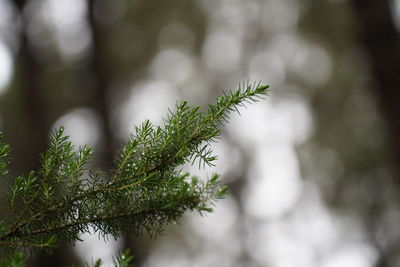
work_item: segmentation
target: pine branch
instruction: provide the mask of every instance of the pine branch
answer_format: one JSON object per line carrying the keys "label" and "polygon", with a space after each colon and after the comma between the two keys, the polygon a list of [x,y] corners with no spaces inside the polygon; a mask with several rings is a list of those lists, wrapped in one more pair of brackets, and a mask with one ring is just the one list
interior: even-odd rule
{"label": "pine branch", "polygon": [[[61,239],[73,243],[79,239],[79,234],[93,229],[101,235],[111,234],[116,237],[127,231],[138,236],[146,233],[153,237],[162,232],[168,224],[178,221],[186,211],[208,212],[212,211],[213,202],[226,194],[226,187],[221,185],[217,174],[205,182],[176,170],[183,164],[198,161],[199,166],[213,166],[217,157],[213,155],[209,144],[216,141],[220,134],[220,126],[229,119],[229,112],[236,112],[247,103],[253,103],[267,93],[268,86],[243,84],[238,90],[227,92],[204,112],[198,107],[190,107],[186,101],[176,104],[174,111],[170,110],[162,126],[155,126],[147,120],[138,126],[116,156],[114,170],[104,172],[86,167],[92,158],[92,148],[84,147],[76,153],[68,137],[63,134],[63,128],[58,129],[50,136],[49,149],[40,158],[41,168],[24,176],[17,177],[10,189],[9,199],[12,216],[0,222],[0,247],[5,250],[12,250],[24,248],[31,250],[53,249]],[[6,175],[9,147],[0,141],[0,175]]]}
{"label": "pine branch", "polygon": [[[16,252],[13,254],[8,258],[4,259],[0,259],[0,267],[25,267],[26,265],[26,258],[23,254],[19,252]],[[134,258],[131,254],[130,250],[126,249],[125,251],[117,253],[117,254],[113,259],[113,266],[116,267],[129,267],[133,266],[131,263]],[[87,267],[99,267],[103,266],[103,262],[102,259],[97,259],[97,260],[93,262],[89,265],[87,262],[85,265]],[[72,266],[70,267],[74,267],[76,266]]]}
{"label": "pine branch", "polygon": [[7,168],[9,161],[8,155],[10,151],[10,146],[2,142],[3,138],[3,135],[0,131],[0,177],[6,175],[8,172]]}

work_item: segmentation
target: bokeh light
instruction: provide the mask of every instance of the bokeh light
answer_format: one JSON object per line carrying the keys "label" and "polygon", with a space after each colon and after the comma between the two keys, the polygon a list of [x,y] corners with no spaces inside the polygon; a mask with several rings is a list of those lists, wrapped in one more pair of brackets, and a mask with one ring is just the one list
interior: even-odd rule
{"label": "bokeh light", "polygon": [[[397,198],[398,185],[392,169],[395,164],[385,151],[390,144],[376,95],[370,89],[376,86],[365,51],[357,44],[355,13],[351,11],[350,1],[241,0],[208,0],[163,2],[152,0],[135,1],[35,0],[27,1],[23,13],[10,1],[0,0],[0,98],[3,108],[0,112],[1,126],[5,131],[18,120],[9,115],[23,116],[30,99],[19,99],[28,89],[20,88],[19,78],[24,80],[42,95],[43,121],[40,125],[48,125],[52,129],[63,126],[77,148],[86,144],[111,153],[147,118],[158,126],[178,101],[185,100],[204,109],[222,94],[222,89],[237,89],[239,82],[260,82],[271,85],[270,95],[256,104],[239,108],[240,114],[231,114],[229,123],[223,125],[221,140],[211,146],[219,157],[214,168],[198,168],[197,163],[184,165],[182,169],[205,180],[217,171],[230,189],[230,196],[216,203],[215,212],[204,217],[191,214],[185,216],[180,225],[173,225],[166,230],[166,235],[155,241],[112,241],[105,245],[96,235],[84,234],[75,251],[86,261],[102,256],[108,266],[113,254],[131,242],[144,251],[139,266],[153,267],[164,266],[181,267],[208,266],[223,267],[262,266],[285,267],[373,267],[385,249],[396,251],[399,234],[396,223],[400,216]],[[400,24],[400,1],[392,0],[390,11],[398,29]],[[26,60],[32,64],[26,73],[20,71],[19,60]]]}

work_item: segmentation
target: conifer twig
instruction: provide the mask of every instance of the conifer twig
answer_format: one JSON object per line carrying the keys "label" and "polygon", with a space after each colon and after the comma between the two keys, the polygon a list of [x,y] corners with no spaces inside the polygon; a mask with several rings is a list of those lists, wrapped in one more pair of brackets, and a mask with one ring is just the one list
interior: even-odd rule
{"label": "conifer twig", "polygon": [[[12,217],[0,220],[0,247],[4,250],[12,250],[24,248],[31,250],[56,247],[58,241],[65,240],[73,243],[79,239],[79,234],[87,231],[91,228],[102,235],[110,234],[115,237],[126,231],[138,236],[144,233],[154,236],[162,232],[169,223],[178,221],[186,211],[197,211],[201,213],[212,211],[213,202],[226,194],[226,187],[222,187],[217,174],[207,181],[201,183],[195,176],[189,179],[189,175],[177,170],[183,163],[198,161],[200,166],[213,166],[216,159],[210,147],[210,143],[215,142],[220,134],[220,126],[229,119],[228,112],[236,112],[247,103],[253,103],[267,93],[268,86],[257,84],[242,84],[238,90],[227,92],[204,112],[198,107],[190,107],[185,101],[177,104],[174,111],[169,110],[163,126],[155,126],[148,120],[135,128],[135,132],[122,147],[116,157],[114,170],[106,172],[86,168],[92,157],[92,148],[85,147],[76,152],[68,138],[63,133],[63,128],[56,130],[50,137],[49,149],[41,157],[39,170],[16,178],[10,189],[10,206]],[[0,141],[0,175],[6,175],[7,170],[9,147]]]}

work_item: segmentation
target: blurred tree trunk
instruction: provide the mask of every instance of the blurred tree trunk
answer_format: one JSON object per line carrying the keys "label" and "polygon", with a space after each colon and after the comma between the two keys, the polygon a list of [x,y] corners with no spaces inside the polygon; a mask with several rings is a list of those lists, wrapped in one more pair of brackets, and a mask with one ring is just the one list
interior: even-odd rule
{"label": "blurred tree trunk", "polygon": [[[11,86],[13,90],[2,99],[1,110],[4,117],[4,131],[6,135],[6,139],[13,149],[12,154],[13,159],[11,167],[11,172],[17,175],[25,174],[29,171],[38,169],[38,157],[40,153],[46,150],[49,131],[52,123],[49,117],[48,106],[41,82],[43,77],[42,72],[42,67],[36,58],[30,43],[28,35],[28,22],[24,13],[24,9],[29,2],[28,0],[13,0],[12,2],[17,8],[21,26],[19,34],[19,50],[15,62],[15,74]],[[63,248],[51,256],[40,254],[29,261],[29,266],[65,266],[79,262],[71,249]]]}
{"label": "blurred tree trunk", "polygon": [[[379,98],[381,108],[385,117],[389,131],[393,154],[396,160],[396,168],[398,175],[400,172],[400,93],[399,87],[400,83],[400,37],[395,25],[391,11],[391,1],[387,0],[351,0],[359,27],[360,41],[368,54],[372,69],[372,73],[376,82],[376,94]],[[375,266],[379,267],[394,266],[395,259],[400,250],[398,242],[390,247],[380,248],[380,257]],[[397,183],[400,187],[400,177]]]}
{"label": "blurred tree trunk", "polygon": [[[88,0],[88,22],[92,37],[91,59],[89,63],[89,67],[94,76],[95,82],[93,101],[87,105],[92,107],[100,114],[103,126],[102,139],[102,149],[101,154],[99,154],[101,168],[108,169],[112,168],[113,164],[113,156],[115,153],[116,147],[116,143],[112,128],[110,121],[109,100],[108,99],[112,92],[112,82],[116,75],[108,63],[107,60],[108,55],[106,47],[105,38],[107,35],[104,28],[100,27],[95,15],[95,6],[98,1],[96,0]],[[130,237],[128,232],[124,240],[123,249],[129,248],[135,257],[134,261],[136,266],[141,266],[143,261],[144,251],[141,251],[138,242],[132,237]]]}
{"label": "blurred tree trunk", "polygon": [[98,25],[95,18],[94,11],[96,0],[88,0],[88,21],[92,36],[91,59],[89,63],[89,67],[94,76],[95,82],[94,93],[94,97],[88,105],[92,107],[100,114],[103,125],[103,136],[102,140],[103,146],[103,150],[100,156],[101,158],[100,164],[103,168],[108,169],[112,167],[113,155],[115,149],[113,143],[114,139],[111,126],[109,119],[109,110],[107,98],[110,95],[109,92],[113,76],[105,58],[107,55],[102,39],[101,29]]}
{"label": "blurred tree trunk", "polygon": [[[5,132],[9,133],[11,146],[13,147],[14,155],[16,163],[14,168],[18,168],[18,173],[25,173],[30,170],[37,168],[38,162],[38,154],[46,148],[47,137],[49,128],[49,122],[46,116],[46,104],[42,94],[40,82],[41,76],[41,68],[30,48],[27,33],[26,34],[27,23],[22,14],[26,1],[16,0],[15,4],[18,8],[20,12],[21,26],[21,31],[19,37],[19,49],[16,60],[16,73],[12,85],[15,93],[9,97],[9,103],[4,103],[3,111],[5,116]],[[20,120],[15,121],[15,113],[21,115]]]}
{"label": "blurred tree trunk", "polygon": [[380,98],[380,103],[387,121],[393,144],[393,151],[395,155],[400,170],[400,121],[399,117],[400,111],[400,92],[399,88],[400,82],[400,77],[399,73],[400,65],[400,37],[394,24],[391,12],[391,5],[389,0],[352,0],[355,13],[359,23],[360,41],[364,46],[371,62],[372,70],[375,79],[377,83],[376,89],[376,93]]}

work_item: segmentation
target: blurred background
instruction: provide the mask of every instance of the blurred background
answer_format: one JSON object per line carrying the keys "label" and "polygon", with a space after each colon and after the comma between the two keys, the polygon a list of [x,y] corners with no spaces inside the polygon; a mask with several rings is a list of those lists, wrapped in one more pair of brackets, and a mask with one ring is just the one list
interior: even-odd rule
{"label": "blurred background", "polygon": [[138,267],[244,267],[400,267],[400,37],[400,0],[169,0],[0,0],[0,127],[13,149],[12,174],[17,175],[36,168],[39,153],[45,150],[49,131],[63,124],[75,145],[89,144],[96,150],[96,159],[93,165],[103,169],[110,168],[115,152],[136,125],[147,118],[157,123],[177,101],[185,99],[194,105],[207,106],[226,89],[235,89],[242,81],[261,82],[271,85],[271,94],[265,101],[249,106],[240,116],[234,115],[223,131],[223,139],[214,147],[219,159],[216,168],[201,170],[187,166],[193,173],[209,178],[212,172],[219,172],[230,189],[230,196],[218,202],[214,213],[203,217],[188,213],[179,225],[173,225],[157,240],[130,237],[104,242],[95,235],[82,235],[83,240],[74,247],[63,245],[51,258],[40,255],[30,259],[29,266],[64,266],[101,257],[109,266],[116,251],[131,247]]}

